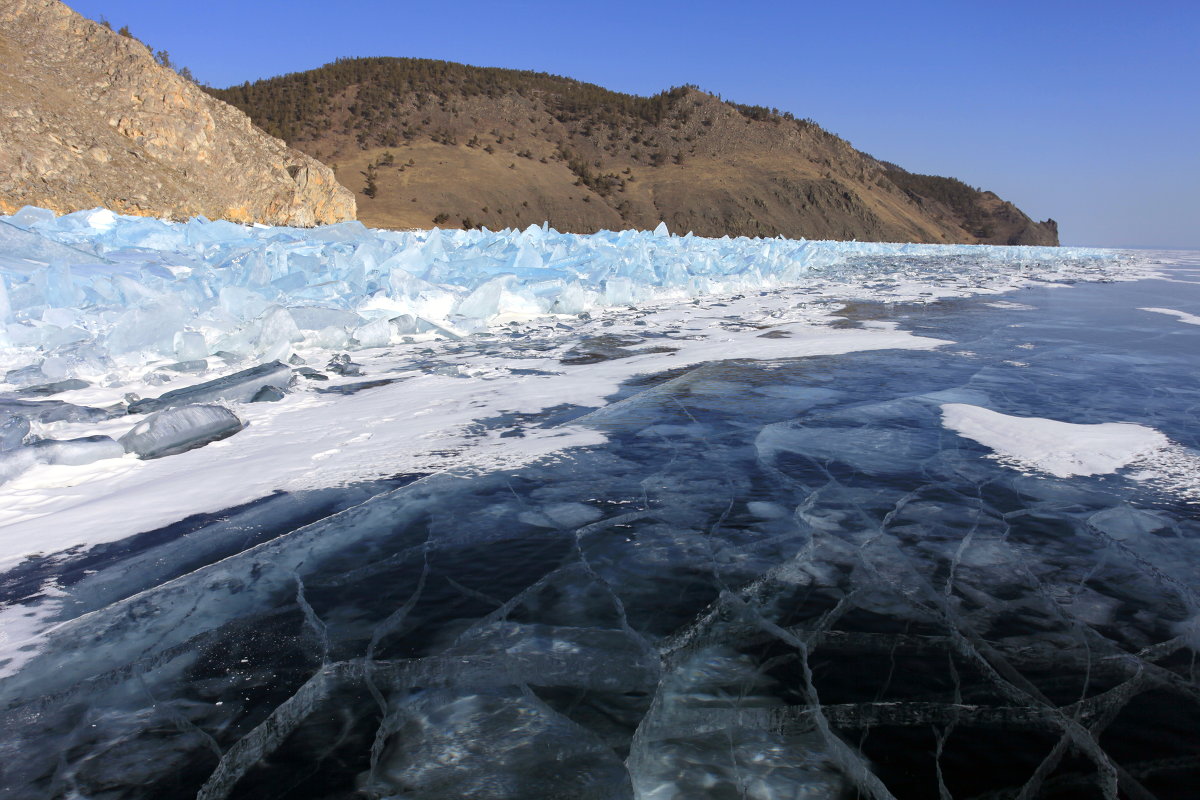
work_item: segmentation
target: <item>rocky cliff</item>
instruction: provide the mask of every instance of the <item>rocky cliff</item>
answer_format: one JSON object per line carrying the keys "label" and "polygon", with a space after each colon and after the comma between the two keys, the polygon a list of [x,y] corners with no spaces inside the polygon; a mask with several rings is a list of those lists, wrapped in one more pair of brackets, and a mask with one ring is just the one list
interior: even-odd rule
{"label": "rocky cliff", "polygon": [[81,17],[56,0],[3,0],[0,4],[0,212],[9,213],[28,203],[64,212],[101,206],[123,213],[181,218],[199,215],[242,222],[307,226],[354,219],[356,201],[327,167],[256,128],[244,113],[218,100],[169,69],[161,67],[143,44]]}
{"label": "rocky cliff", "polygon": [[375,227],[522,227],[547,220],[558,230],[580,232],[631,227],[652,228],[662,219],[674,231],[710,236],[741,235],[945,243],[1058,244],[1054,221],[1035,222],[1007,201],[951,178],[913,174],[861,152],[815,123],[767,108],[738,105],[689,86],[642,98],[553,75],[417,59],[343,59],[319,69],[212,91],[245,111],[265,129],[335,168],[339,181],[357,192],[359,219]]}

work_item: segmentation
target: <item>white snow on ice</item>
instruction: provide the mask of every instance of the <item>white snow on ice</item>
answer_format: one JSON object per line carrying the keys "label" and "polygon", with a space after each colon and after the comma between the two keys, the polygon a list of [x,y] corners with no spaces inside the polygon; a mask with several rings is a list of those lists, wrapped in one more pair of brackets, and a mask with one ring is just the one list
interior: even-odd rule
{"label": "white snow on ice", "polygon": [[1171,309],[1151,307],[1139,308],[1139,310],[1174,316],[1184,323],[1194,325],[1200,325],[1200,316],[1195,315],[1180,311]]}
{"label": "white snow on ice", "polygon": [[1021,469],[1043,471],[1059,477],[1095,475],[1112,473],[1167,447],[1170,443],[1165,434],[1148,427],[1130,423],[1075,424],[1042,418],[1012,416],[969,404],[951,403],[941,405],[944,426],[991,449],[1000,460]]}

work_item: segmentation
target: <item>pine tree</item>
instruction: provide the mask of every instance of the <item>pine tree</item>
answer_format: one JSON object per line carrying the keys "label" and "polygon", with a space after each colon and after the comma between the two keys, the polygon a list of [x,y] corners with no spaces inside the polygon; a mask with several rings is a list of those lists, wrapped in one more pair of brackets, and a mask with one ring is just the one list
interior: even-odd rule
{"label": "pine tree", "polygon": [[370,164],[367,168],[366,172],[362,173],[366,178],[366,184],[363,190],[363,194],[372,200],[377,196],[378,190],[376,179],[376,168],[374,164]]}

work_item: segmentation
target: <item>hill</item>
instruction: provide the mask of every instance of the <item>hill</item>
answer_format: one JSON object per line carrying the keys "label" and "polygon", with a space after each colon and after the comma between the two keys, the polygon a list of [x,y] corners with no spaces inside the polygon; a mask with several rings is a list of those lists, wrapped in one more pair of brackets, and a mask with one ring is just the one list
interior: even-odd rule
{"label": "hill", "polygon": [[27,203],[65,212],[101,206],[124,213],[180,218],[198,215],[240,221],[307,226],[355,218],[354,195],[340,186],[328,167],[255,128],[245,114],[211,97],[191,82],[158,63],[145,45],[76,14],[57,0],[3,0],[0,13],[0,213],[11,213]]}
{"label": "hill", "polygon": [[246,112],[261,128],[333,167],[340,182],[357,193],[359,219],[376,227],[507,227],[547,221],[560,230],[581,232],[628,227],[649,228],[664,220],[673,230],[710,236],[737,235],[900,241],[1057,245],[1057,225],[1051,220],[1038,223],[992,193],[976,190],[955,179],[914,174],[860,152],[813,122],[766,108],[730,103],[690,85],[641,98],[549,74],[404,58],[342,59],[321,68],[209,92]]}

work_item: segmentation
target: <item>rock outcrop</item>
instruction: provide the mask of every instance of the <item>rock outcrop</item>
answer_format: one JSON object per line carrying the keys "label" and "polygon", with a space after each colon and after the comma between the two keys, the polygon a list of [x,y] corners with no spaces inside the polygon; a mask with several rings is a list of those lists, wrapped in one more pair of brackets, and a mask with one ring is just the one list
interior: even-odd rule
{"label": "rock outcrop", "polygon": [[195,216],[282,225],[309,226],[355,219],[355,199],[324,165],[257,129],[244,113],[220,101],[158,62],[143,44],[86,19],[55,0],[5,0],[0,5],[0,212],[11,213],[23,205],[36,205],[64,212],[102,206],[121,213],[180,218]]}

